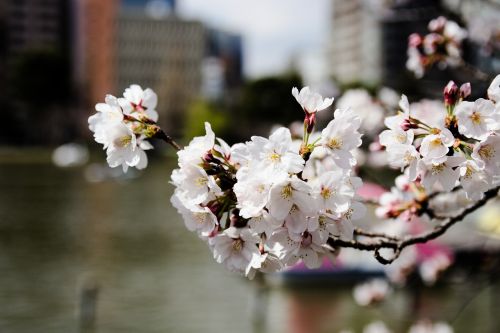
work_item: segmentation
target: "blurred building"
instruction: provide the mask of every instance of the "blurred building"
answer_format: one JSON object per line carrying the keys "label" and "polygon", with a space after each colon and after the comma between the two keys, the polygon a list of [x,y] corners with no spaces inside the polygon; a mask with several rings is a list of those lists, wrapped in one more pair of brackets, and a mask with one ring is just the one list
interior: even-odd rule
{"label": "blurred building", "polygon": [[121,0],[121,7],[126,9],[147,12],[154,15],[156,14],[159,15],[171,14],[175,14],[176,8],[176,0]]}
{"label": "blurred building", "polygon": [[236,34],[221,30],[211,28],[207,30],[206,57],[203,64],[202,77],[202,90],[203,96],[209,99],[216,100],[229,95],[241,86],[243,79],[242,57],[243,51],[243,45],[241,35]]}
{"label": "blurred building", "polygon": [[381,30],[378,15],[371,6],[369,6],[367,1],[361,0],[353,0],[349,1],[339,0],[333,0],[332,9],[332,19],[330,39],[329,57],[330,61],[331,74],[336,81],[341,84],[346,84],[362,82],[369,84],[373,84],[379,82],[381,74],[380,68],[381,60]]}
{"label": "blurred building", "polygon": [[122,7],[118,16],[116,54],[116,80],[118,91],[122,91],[132,83],[137,83],[144,87],[149,87],[157,92],[159,101],[158,109],[161,126],[173,134],[178,133],[182,126],[186,108],[201,92],[201,73],[202,63],[205,56],[206,30],[200,22],[183,20],[173,15],[167,15],[163,17],[152,17],[144,12]]}
{"label": "blurred building", "polygon": [[28,1],[10,0],[4,0],[3,5],[6,16],[6,23],[7,35],[5,47],[8,53],[11,55],[27,50],[47,48],[58,49],[65,49],[68,45],[68,24],[69,2],[61,0],[32,0]]}
{"label": "blurred building", "polygon": [[[73,54],[75,79],[78,85],[82,107],[90,108],[98,102],[103,100],[106,94],[112,93],[116,92],[115,81],[116,72],[115,67],[115,49],[117,17],[119,6],[119,0],[75,0],[74,19],[75,30],[73,42]],[[83,116],[88,116],[89,111],[83,112]]]}
{"label": "blurred building", "polygon": [[75,113],[68,108],[72,95],[71,76],[71,18],[72,2],[64,0],[31,0],[27,1],[11,0],[3,0],[0,5],[0,41],[2,45],[0,53],[0,88],[2,92],[0,100],[3,120],[0,135],[6,137],[5,143],[22,144],[39,144],[54,143],[69,139],[74,135]]}

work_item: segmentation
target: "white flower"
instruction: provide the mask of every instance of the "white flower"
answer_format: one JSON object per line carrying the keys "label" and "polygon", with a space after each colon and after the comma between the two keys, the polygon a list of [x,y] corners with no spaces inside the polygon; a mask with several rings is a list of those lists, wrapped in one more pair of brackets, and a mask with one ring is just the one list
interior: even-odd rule
{"label": "white flower", "polygon": [[272,273],[280,271],[283,268],[280,260],[274,254],[268,253],[262,253],[264,254],[256,253],[252,253],[252,258],[247,266],[246,271],[245,269],[245,274],[249,279],[253,279],[257,270],[264,273]]}
{"label": "white flower", "polygon": [[[350,205],[348,209],[345,211],[339,214],[339,216],[336,220],[340,221],[340,225],[338,224],[337,223],[337,227],[341,226],[346,229],[346,224],[349,224],[348,231],[352,225],[352,220],[356,220],[360,219],[365,216],[366,212],[366,206],[360,202],[355,200],[352,200]],[[332,232],[333,235],[336,232]]]}
{"label": "white flower", "polygon": [[449,20],[445,23],[443,34],[443,35],[449,39],[453,40],[456,44],[460,44],[467,36],[467,30],[461,28],[456,22]]}
{"label": "white flower", "polygon": [[458,122],[458,129],[460,133],[467,137],[481,140],[486,138],[493,125],[494,104],[488,100],[480,98],[474,102],[463,101],[458,104],[455,110],[455,112]]}
{"label": "white flower", "polygon": [[354,227],[350,219],[338,219],[333,215],[328,213],[324,213],[317,216],[318,222],[318,228],[317,230],[322,241],[326,242],[330,235],[337,237],[343,240],[347,240],[348,241],[353,239]]}
{"label": "white flower", "polygon": [[231,271],[242,273],[246,271],[248,265],[254,254],[259,254],[257,244],[260,240],[258,236],[251,232],[249,228],[239,228],[231,227],[214,237],[214,243],[213,252],[214,258],[218,263],[222,263]]}
{"label": "white flower", "polygon": [[381,321],[377,321],[369,324],[363,329],[363,333],[392,333],[392,332],[386,325],[386,324]]}
{"label": "white flower", "polygon": [[393,144],[387,148],[387,155],[389,163],[392,167],[401,168],[408,167],[409,173],[409,177],[411,181],[415,180],[417,176],[417,166],[420,159],[420,154],[413,145],[409,144]]}
{"label": "white flower", "polygon": [[379,134],[379,143],[384,146],[388,148],[392,145],[397,144],[411,145],[413,141],[414,137],[414,133],[412,130],[404,131],[400,128],[391,129],[385,130]]}
{"label": "white flower", "polygon": [[386,280],[382,279],[374,279],[361,284],[356,286],[353,291],[353,295],[356,303],[362,306],[366,306],[371,304],[380,302],[384,300],[386,296],[391,290],[389,285]]}
{"label": "white flower", "polygon": [[431,190],[436,182],[441,186],[444,191],[449,191],[454,188],[456,183],[460,176],[460,170],[456,167],[460,165],[465,159],[461,156],[451,156],[446,159],[446,161],[437,164],[433,163],[426,164],[422,159],[418,164],[419,172],[422,178],[422,184],[427,190]]}
{"label": "white flower", "polygon": [[240,210],[240,215],[245,218],[257,217],[262,214],[262,210],[267,204],[269,200],[269,193],[273,183],[284,179],[286,175],[274,173],[264,170],[248,170],[243,178],[241,171],[237,173],[238,182],[234,185],[233,189],[237,199],[237,206]]}
{"label": "white flower", "polygon": [[217,195],[221,194],[221,189],[216,183],[213,176],[209,176],[202,168],[196,165],[189,165],[191,166],[186,166],[172,172],[172,177],[171,177],[173,184],[177,186],[183,193],[183,197],[187,200],[190,205],[200,204],[209,199],[211,194]]}
{"label": "white flower", "polygon": [[491,83],[487,91],[488,97],[488,98],[496,103],[500,102],[500,74],[495,77],[495,78]]}
{"label": "white flower", "polygon": [[180,167],[192,165],[197,165],[203,162],[202,158],[206,153],[214,147],[215,141],[215,135],[211,128],[210,124],[207,122],[205,122],[205,126],[206,134],[205,136],[196,137],[192,139],[188,146],[181,150],[177,152],[179,159],[179,163]]}
{"label": "white flower", "polygon": [[114,125],[122,123],[124,117],[118,101],[115,97],[111,95],[107,95],[105,99],[105,103],[100,103],[96,104],[95,108],[97,113],[89,117],[88,121],[89,125],[89,128],[94,134],[95,141],[99,143],[104,145],[104,150],[111,144],[108,129]]}
{"label": "white flower", "polygon": [[90,130],[94,132],[94,137],[97,143],[102,143],[107,153],[107,163],[112,167],[122,166],[125,173],[129,167],[135,167],[138,169],[142,169],[146,167],[148,162],[147,156],[144,150],[152,149],[153,147],[146,139],[144,135],[134,132],[133,123],[126,121],[120,105],[118,99],[111,95],[107,95],[104,103],[95,104],[97,113],[89,117],[88,121]]}
{"label": "white flower", "polygon": [[322,262],[322,258],[325,252],[324,248],[318,233],[305,231],[301,234],[290,233],[287,228],[278,228],[273,234],[268,241],[268,243],[273,252],[277,254],[280,259],[287,265],[292,265],[301,259],[308,268],[317,268],[321,266]]}
{"label": "white flower", "polygon": [[323,99],[323,98],[320,94],[310,91],[309,87],[305,86],[299,91],[295,86],[292,90],[292,94],[303,109],[307,114],[311,114],[325,109],[330,106],[333,102],[334,98],[327,98]]}
{"label": "white flower", "polygon": [[423,122],[432,127],[441,128],[445,127],[445,118],[446,112],[444,112],[445,108],[443,101],[434,100],[430,100],[424,99],[417,102],[411,103],[411,109],[412,117],[418,119]]}
{"label": "white flower", "polygon": [[275,171],[282,171],[288,173],[298,173],[303,170],[304,161],[297,151],[293,151],[293,144],[290,132],[287,128],[281,127],[274,132],[268,139],[254,135],[247,144],[250,155],[259,162],[262,168],[269,168]]}
{"label": "white flower", "polygon": [[334,118],[321,133],[321,138],[320,142],[331,154],[336,164],[341,168],[348,169],[357,163],[355,159],[354,159],[351,151],[360,146],[361,144],[361,135],[357,130],[360,125],[360,118],[346,110],[337,109],[334,114]]}
{"label": "white flower", "polygon": [[443,253],[439,253],[429,258],[424,260],[419,267],[419,272],[422,279],[427,285],[433,285],[437,280],[440,274],[450,266],[452,262],[449,256]]}
{"label": "white flower", "polygon": [[311,232],[311,231],[315,231],[318,227],[318,222],[317,218],[313,217],[308,217],[306,213],[302,211],[295,205],[293,205],[288,216],[286,217],[285,222],[285,227],[287,227],[290,233],[297,234],[301,234],[307,230]]}
{"label": "white flower", "polygon": [[460,183],[465,192],[467,196],[470,200],[479,200],[483,197],[484,193],[488,190],[490,186],[487,176],[482,169],[478,166],[476,161],[472,160],[466,160],[460,167]]}
{"label": "white flower", "polygon": [[310,194],[311,190],[310,185],[295,176],[284,180],[273,185],[270,192],[270,199],[268,205],[269,213],[275,218],[282,221],[290,212],[294,204],[303,212],[307,214],[314,214],[316,211],[315,203]]}
{"label": "white flower", "polygon": [[363,89],[353,89],[345,92],[337,102],[337,107],[340,109],[345,109],[349,108],[361,118],[362,122],[361,126],[364,132],[375,133],[380,129],[384,118],[384,110],[380,104],[376,103],[367,91]]}
{"label": "white flower", "polygon": [[[401,126],[405,120],[409,120],[410,114],[410,107],[409,102],[407,96],[403,94],[399,102],[400,111],[397,115],[388,117],[385,118],[384,123],[389,129],[398,131],[403,130]],[[411,139],[413,140],[413,136]],[[404,142],[399,142],[402,143]]]}
{"label": "white flower", "polygon": [[149,119],[155,122],[158,120],[158,114],[155,109],[157,105],[157,96],[155,92],[149,88],[144,90],[138,85],[132,85],[128,88],[126,88],[123,96],[125,97],[118,100],[123,109],[124,113],[138,118],[138,114],[144,115]]}
{"label": "white flower", "polygon": [[444,159],[448,152],[450,147],[454,144],[454,138],[451,132],[446,128],[438,129],[439,133],[435,134],[430,134],[425,137],[422,141],[420,148],[420,152],[426,162],[439,163]]}
{"label": "white flower", "polygon": [[409,333],[452,333],[454,332],[452,328],[449,324],[442,322],[432,323],[428,321],[421,321],[411,326],[408,332]]}
{"label": "white flower", "polygon": [[143,150],[137,146],[137,140],[136,136],[131,129],[122,123],[118,123],[110,126],[107,130],[108,144],[106,152],[107,152],[107,161],[110,167],[116,167],[121,165],[123,167],[123,171],[126,172],[128,168],[134,166],[139,169],[144,168],[147,164],[147,158]]}
{"label": "white flower", "polygon": [[477,143],[474,147],[471,157],[476,161],[478,166],[486,171],[488,174],[493,176],[498,174],[500,171],[500,137],[495,135],[490,135],[487,139],[481,142]]}
{"label": "white flower", "polygon": [[422,78],[424,74],[425,70],[422,61],[422,56],[419,50],[415,47],[408,47],[407,52],[407,54],[408,58],[406,63],[406,67],[409,71],[413,72],[416,78]]}
{"label": "white flower", "polygon": [[338,212],[347,210],[350,200],[354,195],[354,190],[346,184],[346,176],[343,170],[336,169],[338,170],[322,173],[313,183],[313,193],[315,198],[318,203],[318,209],[327,210]]}
{"label": "white flower", "polygon": [[248,222],[248,226],[249,226],[251,230],[259,234],[265,233],[267,237],[271,236],[272,232],[283,225],[283,221],[278,220],[272,217],[266,210],[262,210],[260,215],[256,217],[252,217]]}
{"label": "white flower", "polygon": [[217,218],[208,207],[202,207],[198,205],[190,205],[186,206],[185,200],[182,200],[177,190],[171,198],[171,203],[183,217],[184,222],[188,230],[192,231],[196,231],[203,235],[207,235],[211,233],[218,224]]}

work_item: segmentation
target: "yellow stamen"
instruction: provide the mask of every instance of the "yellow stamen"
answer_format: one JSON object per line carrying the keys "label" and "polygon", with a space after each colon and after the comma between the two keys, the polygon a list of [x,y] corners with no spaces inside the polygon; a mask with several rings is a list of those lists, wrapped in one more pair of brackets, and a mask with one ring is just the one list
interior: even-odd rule
{"label": "yellow stamen", "polygon": [[289,185],[284,186],[281,192],[281,195],[283,199],[287,199],[291,197],[293,192],[293,188],[292,188],[291,184],[287,184]]}
{"label": "yellow stamen", "polygon": [[342,140],[343,139],[337,138],[335,137],[330,139],[327,144],[327,147],[331,149],[339,149],[341,148],[343,143]]}

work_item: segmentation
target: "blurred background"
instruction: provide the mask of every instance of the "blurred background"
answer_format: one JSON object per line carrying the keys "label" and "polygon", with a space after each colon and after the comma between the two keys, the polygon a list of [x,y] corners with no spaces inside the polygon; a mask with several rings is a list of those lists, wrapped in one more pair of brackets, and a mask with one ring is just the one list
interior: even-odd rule
{"label": "blurred background", "polygon": [[[1,0],[0,7],[0,193],[0,332],[338,332],[345,330],[360,332],[373,321],[383,321],[395,332],[405,332],[416,320],[445,321],[457,332],[497,332],[500,325],[500,248],[499,205],[490,205],[466,221],[447,240],[454,252],[455,265],[443,283],[430,287],[410,278],[406,287],[396,290],[388,301],[376,307],[360,307],[352,297],[352,286],[367,274],[355,274],[340,279],[332,274],[294,274],[251,282],[230,273],[214,262],[204,245],[185,229],[183,222],[169,202],[173,188],[167,183],[175,163],[174,153],[163,146],[157,148],[147,171],[123,173],[105,166],[105,154],[93,140],[86,121],[107,93],[119,96],[133,82],[158,93],[160,126],[182,143],[203,132],[203,121],[210,121],[217,135],[232,143],[257,134],[266,136],[274,124],[288,125],[303,118],[302,110],[291,95],[291,87],[308,85],[325,96],[339,96],[349,88],[362,88],[374,96],[383,87],[408,95],[411,101],[441,98],[442,89],[451,78],[458,83],[471,81],[474,97],[483,97],[489,84],[455,69],[432,69],[419,81],[405,68],[408,37],[413,32],[426,33],[428,21],[442,14],[469,28],[469,37],[464,47],[464,59],[490,76],[500,72],[500,0],[313,0],[239,0]],[[370,166],[360,171],[363,177],[390,187],[395,173]],[[382,269],[366,258],[356,260],[373,275],[383,274]]]}

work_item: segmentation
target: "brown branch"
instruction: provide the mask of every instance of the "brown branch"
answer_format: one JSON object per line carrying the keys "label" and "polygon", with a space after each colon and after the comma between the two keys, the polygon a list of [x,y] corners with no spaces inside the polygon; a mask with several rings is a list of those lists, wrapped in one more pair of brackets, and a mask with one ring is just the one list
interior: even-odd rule
{"label": "brown branch", "polygon": [[362,236],[374,238],[384,238],[390,240],[398,241],[399,240],[397,237],[388,235],[383,233],[379,233],[367,231],[364,230],[359,228],[355,228],[354,231],[354,235],[358,236]]}
{"label": "brown branch", "polygon": [[[497,196],[500,186],[496,187],[485,192],[484,197],[465,209],[458,215],[445,219],[430,231],[417,236],[407,236],[403,238],[394,237],[384,234],[368,232],[360,229],[355,229],[355,234],[378,239],[369,241],[362,241],[354,240],[348,241],[333,237],[328,239],[328,245],[334,248],[339,247],[352,248],[365,251],[374,251],[375,258],[382,264],[389,264],[398,258],[404,248],[414,244],[425,243],[442,235],[452,226],[456,223],[464,219],[466,216],[475,211]],[[380,252],[383,249],[391,249],[395,252],[391,258],[386,258],[382,256]]]}
{"label": "brown branch", "polygon": [[168,135],[162,130],[161,129],[153,136],[156,138],[163,140],[167,143],[171,145],[173,148],[177,150],[177,151],[182,150],[181,146],[178,144]]}

